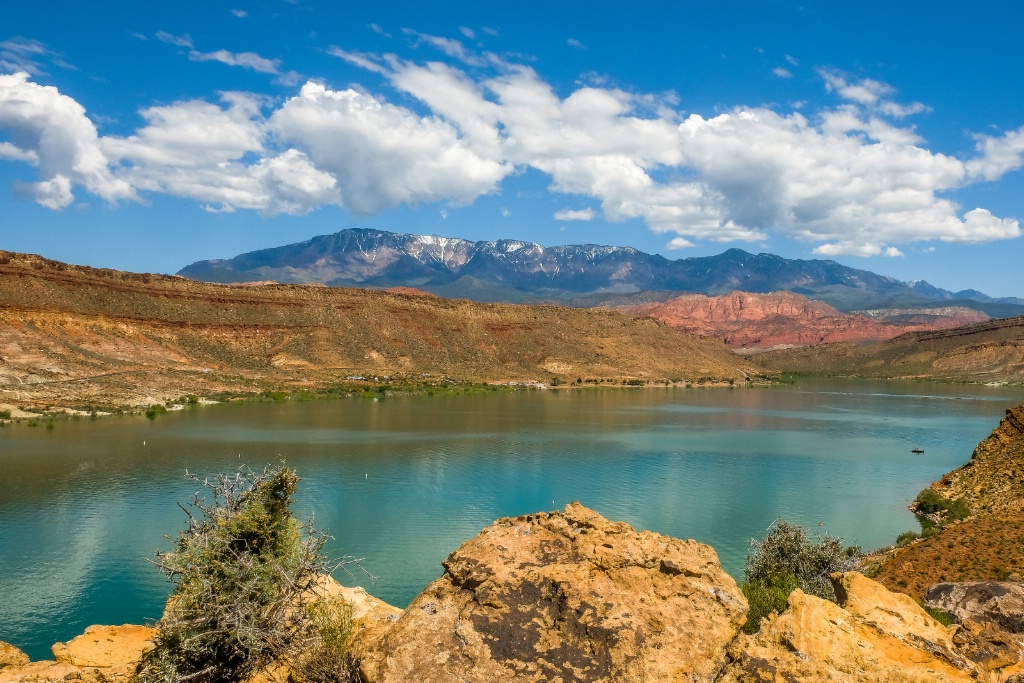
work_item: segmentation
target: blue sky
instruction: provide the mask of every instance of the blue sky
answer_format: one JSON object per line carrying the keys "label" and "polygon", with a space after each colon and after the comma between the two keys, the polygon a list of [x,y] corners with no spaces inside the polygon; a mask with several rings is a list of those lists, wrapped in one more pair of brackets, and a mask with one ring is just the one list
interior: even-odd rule
{"label": "blue sky", "polygon": [[1018,273],[1024,252],[1024,66],[1018,45],[1024,10],[1017,2],[674,2],[360,3],[206,1],[202,2],[23,3],[6,9],[0,32],[0,247],[83,264],[139,271],[173,272],[193,261],[289,243],[354,226],[477,239],[517,238],[551,245],[587,242],[630,246],[674,258],[714,254],[732,246],[795,258],[827,258],[903,279],[924,279],[946,289],[976,288],[995,296],[1024,296]]}

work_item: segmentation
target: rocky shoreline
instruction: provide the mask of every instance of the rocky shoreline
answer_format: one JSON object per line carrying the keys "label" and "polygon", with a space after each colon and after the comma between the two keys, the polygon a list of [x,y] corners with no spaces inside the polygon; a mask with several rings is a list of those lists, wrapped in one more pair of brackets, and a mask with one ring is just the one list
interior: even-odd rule
{"label": "rocky shoreline", "polygon": [[[341,593],[353,606],[354,632],[350,647],[366,683],[426,683],[518,681],[587,681],[597,683],[656,681],[726,683],[784,681],[1020,681],[1024,675],[1024,636],[973,612],[952,626],[943,626],[915,601],[855,572],[832,575],[839,605],[794,590],[783,613],[766,618],[754,636],[741,632],[748,606],[735,581],[721,570],[715,550],[706,545],[636,530],[574,503],[561,510],[498,520],[447,557],[442,576],[427,587],[404,611],[391,607],[358,589],[345,589],[330,581],[329,593]],[[93,626],[75,640],[54,645],[54,661],[32,662],[10,646],[0,647],[0,683],[127,681],[154,631],[144,626]],[[1019,583],[989,586],[990,592],[1024,594]],[[265,680],[284,679],[281,664]]]}
{"label": "rocky shoreline", "polygon": [[[444,572],[402,611],[358,589],[345,588],[328,578],[324,597],[341,595],[352,606],[353,632],[349,650],[365,683],[626,682],[666,681],[720,683],[834,682],[1024,682],[1024,583],[1019,582],[1021,555],[1000,554],[1007,580],[980,580],[978,565],[965,564],[915,598],[892,589],[908,587],[905,577],[956,552],[957,544],[970,549],[972,525],[986,523],[1018,528],[1017,517],[1024,507],[1024,405],[1013,408],[965,464],[932,486],[940,495],[965,497],[975,513],[942,529],[938,535],[893,551],[874,581],[858,572],[832,574],[836,604],[794,589],[784,610],[761,621],[759,633],[744,634],[748,603],[734,580],[723,571],[713,548],[690,540],[679,540],[610,520],[574,502],[560,510],[497,520],[443,561]],[[32,662],[15,647],[0,643],[0,683],[116,683],[128,681],[155,631],[145,626],[92,626],[78,638],[53,646],[54,660]],[[288,680],[288,664],[278,661],[250,683]],[[946,626],[935,618],[944,614],[952,623]]]}

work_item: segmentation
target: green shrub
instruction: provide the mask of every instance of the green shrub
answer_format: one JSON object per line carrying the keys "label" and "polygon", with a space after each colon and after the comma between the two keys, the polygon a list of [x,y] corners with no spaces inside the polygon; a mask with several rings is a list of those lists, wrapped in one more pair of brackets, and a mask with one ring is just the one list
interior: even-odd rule
{"label": "green shrub", "polygon": [[896,541],[896,547],[903,547],[920,538],[921,536],[915,532],[911,531],[907,531],[898,535]]}
{"label": "green shrub", "polygon": [[348,652],[348,643],[352,630],[352,606],[339,596],[321,600],[311,605],[307,611],[310,626],[307,640],[299,645],[293,667],[300,680],[316,683],[346,683],[359,680],[354,663]]}
{"label": "green shrub", "polygon": [[924,607],[925,611],[934,619],[944,626],[949,627],[953,622],[949,614],[940,609],[934,608]]}
{"label": "green shrub", "polygon": [[750,608],[745,629],[749,634],[758,630],[760,619],[773,611],[780,612],[785,608],[789,594],[794,588],[800,588],[805,593],[835,602],[836,596],[830,578],[832,573],[853,570],[859,563],[862,553],[857,546],[844,547],[840,539],[827,534],[812,541],[802,527],[786,522],[780,518],[772,524],[763,540],[750,542],[752,553],[746,558],[742,590],[747,597]]}
{"label": "green shrub", "polygon": [[311,524],[300,524],[289,510],[299,477],[289,468],[271,466],[257,474],[243,466],[234,476],[220,475],[213,481],[189,477],[205,487],[211,501],[194,494],[186,528],[174,540],[174,551],[156,555],[155,563],[176,585],[154,640],[155,647],[144,656],[137,673],[137,683],[224,683],[242,680],[274,660],[287,655],[291,647],[309,635],[309,620],[294,619],[294,615],[307,613],[314,598],[314,587],[329,568],[321,552],[327,537],[314,531]]}
{"label": "green shrub", "polygon": [[154,420],[158,415],[162,415],[166,413],[167,409],[162,405],[158,404],[154,404],[149,407],[145,412],[145,416],[150,420]]}
{"label": "green shrub", "polygon": [[9,420],[13,417],[12,416],[11,410],[7,409],[9,410],[4,410],[0,411],[0,419]]}
{"label": "green shrub", "polygon": [[913,508],[921,520],[922,527],[925,528],[926,519],[922,515],[936,515],[940,520],[940,524],[964,519],[972,514],[969,507],[964,498],[949,499],[942,496],[933,489],[928,488],[921,491],[915,500]]}

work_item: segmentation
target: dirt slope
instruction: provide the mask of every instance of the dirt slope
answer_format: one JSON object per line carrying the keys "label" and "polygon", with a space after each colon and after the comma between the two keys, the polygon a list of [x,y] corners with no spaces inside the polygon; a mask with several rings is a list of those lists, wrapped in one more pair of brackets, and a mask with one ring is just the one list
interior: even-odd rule
{"label": "dirt slope", "polygon": [[29,255],[0,252],[0,405],[65,405],[79,401],[144,402],[189,392],[229,389],[251,390],[305,382],[316,384],[367,374],[497,381],[606,378],[739,380],[757,370],[716,341],[683,335],[652,319],[635,319],[615,312],[547,306],[494,305],[368,290],[296,285],[217,285],[173,277],[77,267]]}
{"label": "dirt slope", "polygon": [[908,333],[884,342],[860,345],[841,343],[766,352],[756,357],[759,364],[777,371],[817,373],[875,378],[917,378],[977,382],[1024,382],[1024,317],[993,320],[945,330]]}

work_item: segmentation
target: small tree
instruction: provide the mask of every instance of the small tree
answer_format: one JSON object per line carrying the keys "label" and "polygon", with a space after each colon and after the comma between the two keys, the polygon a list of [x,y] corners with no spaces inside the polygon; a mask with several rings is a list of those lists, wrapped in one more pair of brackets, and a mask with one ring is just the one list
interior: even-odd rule
{"label": "small tree", "polygon": [[159,625],[154,648],[143,657],[137,676],[140,683],[215,683],[239,680],[287,653],[290,647],[309,634],[314,588],[331,568],[322,552],[327,536],[314,530],[312,521],[301,525],[289,509],[299,478],[292,469],[269,465],[261,474],[242,466],[233,477],[221,474],[213,481],[185,474],[205,487],[212,501],[195,494],[189,509],[179,504],[188,516],[188,527],[177,536],[173,552],[158,553],[154,564],[177,584]]}
{"label": "small tree", "polygon": [[787,605],[789,595],[796,587],[808,594],[836,602],[836,596],[830,577],[832,573],[853,570],[858,564],[862,553],[857,546],[844,547],[841,540],[828,534],[813,541],[808,539],[806,531],[798,525],[789,523],[779,518],[770,526],[764,540],[750,540],[752,552],[746,558],[744,574],[745,580],[741,588],[749,604],[747,623],[744,628],[749,633],[758,631],[760,620],[773,612],[782,612]]}

